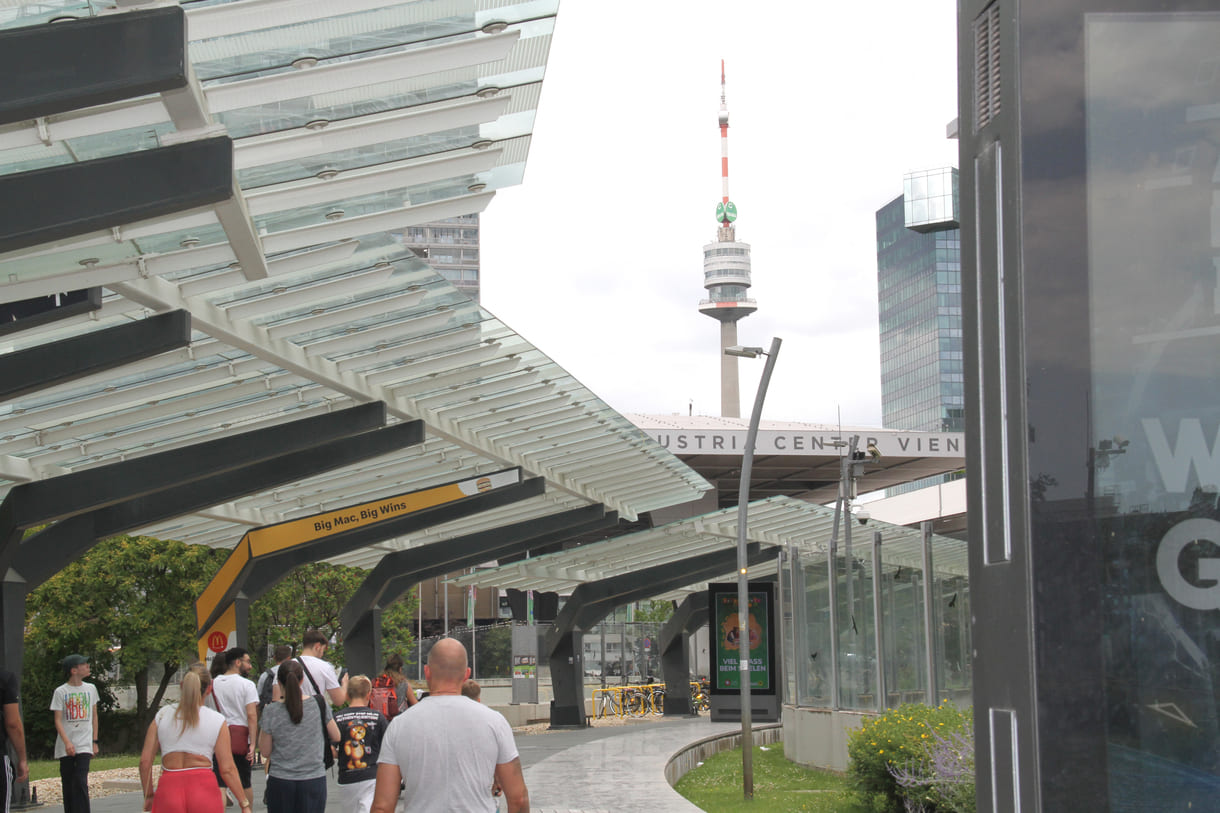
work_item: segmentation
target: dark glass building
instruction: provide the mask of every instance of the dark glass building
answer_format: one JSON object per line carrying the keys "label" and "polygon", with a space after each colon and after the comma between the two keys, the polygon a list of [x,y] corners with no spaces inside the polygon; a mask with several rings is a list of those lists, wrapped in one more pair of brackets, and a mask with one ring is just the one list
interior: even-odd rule
{"label": "dark glass building", "polygon": [[876,212],[876,225],[883,423],[888,428],[918,431],[962,431],[964,402],[961,315],[961,272],[957,196],[957,169],[947,168],[906,175],[903,194]]}
{"label": "dark glass building", "polygon": [[1189,812],[1220,809],[1220,287],[1220,3],[1176,0],[964,0],[959,5],[959,122],[966,369],[970,579],[973,612],[975,753],[979,811]]}

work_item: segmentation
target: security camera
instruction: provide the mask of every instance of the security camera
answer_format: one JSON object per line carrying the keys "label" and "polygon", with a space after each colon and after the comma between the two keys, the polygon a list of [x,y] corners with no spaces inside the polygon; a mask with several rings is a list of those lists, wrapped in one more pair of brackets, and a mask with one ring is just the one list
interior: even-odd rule
{"label": "security camera", "polygon": [[866,510],[861,510],[856,512],[855,517],[858,523],[862,526],[867,525],[872,515]]}

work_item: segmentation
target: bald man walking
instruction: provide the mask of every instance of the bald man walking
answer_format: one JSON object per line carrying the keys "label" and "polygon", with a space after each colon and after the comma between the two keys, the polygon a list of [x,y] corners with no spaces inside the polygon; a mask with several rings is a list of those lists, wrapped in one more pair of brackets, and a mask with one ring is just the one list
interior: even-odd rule
{"label": "bald man walking", "polygon": [[511,728],[502,715],[461,694],[461,685],[470,675],[465,647],[457,639],[443,638],[432,647],[424,673],[430,695],[392,720],[381,747],[372,813],[394,813],[402,785],[406,813],[491,813],[498,808],[491,787],[500,785],[510,813],[529,813],[529,799]]}

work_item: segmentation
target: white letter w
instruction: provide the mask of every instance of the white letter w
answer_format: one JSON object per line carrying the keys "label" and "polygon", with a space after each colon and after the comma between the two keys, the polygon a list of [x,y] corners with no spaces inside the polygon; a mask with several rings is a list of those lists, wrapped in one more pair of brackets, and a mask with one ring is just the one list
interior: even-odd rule
{"label": "white letter w", "polygon": [[1217,441],[1209,448],[1204,436],[1200,420],[1196,418],[1180,419],[1175,448],[1171,449],[1160,420],[1146,418],[1141,420],[1154,459],[1163,481],[1165,489],[1169,492],[1185,493],[1191,464],[1196,469],[1199,485],[1220,485],[1220,459],[1216,455],[1220,448],[1220,429],[1217,433]]}

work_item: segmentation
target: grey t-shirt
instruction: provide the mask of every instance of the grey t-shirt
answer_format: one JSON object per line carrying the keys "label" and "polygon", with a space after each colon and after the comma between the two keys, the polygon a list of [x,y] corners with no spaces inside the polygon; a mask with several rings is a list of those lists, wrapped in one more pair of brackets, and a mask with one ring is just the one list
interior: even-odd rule
{"label": "grey t-shirt", "polygon": [[511,728],[503,715],[469,698],[445,695],[428,697],[392,720],[382,744],[379,763],[399,766],[405,787],[403,795],[406,813],[493,813],[497,803],[491,793],[496,765],[512,762],[518,754]]}
{"label": "grey t-shirt", "polygon": [[[289,780],[311,779],[324,776],[326,772],[323,760],[323,731],[317,702],[311,698],[304,698],[302,718],[300,724],[293,724],[283,701],[273,702],[266,707],[259,728],[272,737],[272,749],[269,776]],[[326,707],[326,720],[332,719],[329,703]]]}

